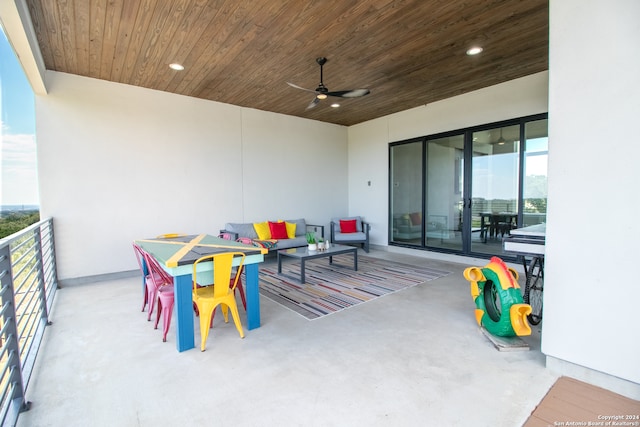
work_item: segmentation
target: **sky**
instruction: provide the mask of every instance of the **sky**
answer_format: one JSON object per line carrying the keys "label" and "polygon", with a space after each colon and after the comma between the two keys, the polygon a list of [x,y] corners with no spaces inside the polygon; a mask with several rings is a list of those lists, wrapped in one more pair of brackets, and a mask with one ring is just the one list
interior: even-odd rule
{"label": "sky", "polygon": [[[517,199],[518,189],[518,166],[519,152],[494,155],[473,157],[473,197],[479,197],[487,199]],[[525,171],[526,177],[535,176],[547,176],[547,137],[526,139]],[[539,194],[526,187],[527,181],[525,177],[524,197],[535,197],[546,198],[546,194]]]}
{"label": "sky", "polygon": [[39,205],[36,150],[34,93],[3,31],[0,31],[0,190],[0,205]]}

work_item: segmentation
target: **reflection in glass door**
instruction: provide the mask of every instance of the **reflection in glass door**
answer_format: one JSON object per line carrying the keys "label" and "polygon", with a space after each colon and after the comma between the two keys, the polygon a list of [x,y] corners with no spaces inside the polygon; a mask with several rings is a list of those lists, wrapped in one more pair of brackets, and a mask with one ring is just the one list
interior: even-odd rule
{"label": "reflection in glass door", "polygon": [[421,246],[423,237],[422,214],[423,189],[422,184],[423,169],[422,165],[423,151],[423,139],[392,146],[390,150],[390,241],[404,245],[410,245]]}
{"label": "reflection in glass door", "polygon": [[548,131],[548,126],[547,119],[542,120],[532,121],[525,124],[524,172],[523,193],[523,215],[522,226],[529,226],[542,223],[546,223],[547,191]]}
{"label": "reflection in glass door", "polygon": [[510,230],[517,226],[519,200],[518,196],[520,125],[509,126],[473,132],[472,137],[471,190],[471,252],[498,255],[502,255],[502,237],[509,234]]}
{"label": "reflection in glass door", "polygon": [[463,179],[464,163],[464,134],[459,134],[427,141],[426,160],[426,183],[425,241],[427,247],[455,250],[462,250],[463,240],[462,236],[463,218],[463,195],[464,183]]}

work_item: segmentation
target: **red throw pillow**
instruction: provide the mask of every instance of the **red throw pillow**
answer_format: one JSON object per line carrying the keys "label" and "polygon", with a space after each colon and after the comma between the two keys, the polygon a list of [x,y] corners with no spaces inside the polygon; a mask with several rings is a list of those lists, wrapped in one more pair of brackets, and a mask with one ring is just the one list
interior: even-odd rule
{"label": "red throw pillow", "polygon": [[340,232],[343,233],[355,233],[357,232],[356,223],[356,219],[351,219],[353,220],[340,220]]}
{"label": "red throw pillow", "polygon": [[269,221],[268,223],[271,234],[271,238],[274,239],[288,239],[288,236],[286,228],[286,223],[284,222],[271,222]]}

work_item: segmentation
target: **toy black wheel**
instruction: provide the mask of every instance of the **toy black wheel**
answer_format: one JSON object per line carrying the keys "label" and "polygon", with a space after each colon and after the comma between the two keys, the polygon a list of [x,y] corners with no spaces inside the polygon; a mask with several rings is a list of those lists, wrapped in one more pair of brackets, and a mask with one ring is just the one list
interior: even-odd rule
{"label": "toy black wheel", "polygon": [[543,260],[537,257],[532,260],[528,270],[525,288],[525,292],[523,298],[525,303],[530,305],[532,310],[531,314],[528,317],[529,322],[533,325],[538,325],[542,319],[543,295],[543,285],[544,281],[543,274]]}
{"label": "toy black wheel", "polygon": [[493,322],[497,322],[501,321],[502,311],[501,303],[496,286],[490,279],[485,282],[483,295],[487,314]]}

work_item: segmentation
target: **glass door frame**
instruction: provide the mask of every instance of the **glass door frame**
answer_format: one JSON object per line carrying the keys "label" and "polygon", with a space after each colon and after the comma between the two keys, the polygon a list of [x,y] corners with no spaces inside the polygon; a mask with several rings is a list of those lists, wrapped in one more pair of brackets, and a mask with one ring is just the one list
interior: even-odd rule
{"label": "glass door frame", "polygon": [[[464,203],[463,228],[464,232],[463,253],[470,256],[481,257],[498,256],[508,258],[510,257],[502,252],[501,235],[499,224],[500,218],[508,218],[511,223],[515,220],[515,228],[520,222],[522,183],[522,132],[524,120],[520,119],[516,119],[486,124],[468,129],[465,135],[465,182]],[[517,135],[511,143],[518,143],[514,150],[517,155],[516,173],[511,176],[515,184],[515,195],[516,203],[509,207],[509,203],[504,204],[505,199],[495,198],[484,199],[485,209],[480,213],[481,223],[480,230],[474,230],[473,224],[474,218],[474,196],[478,196],[473,192],[474,152],[478,147],[490,145],[492,149],[485,155],[496,158],[489,163],[499,162],[500,153],[496,153],[495,141],[476,146],[473,139],[476,134],[484,132],[499,131],[500,138],[504,140],[502,131],[507,128],[512,128],[518,126]],[[501,169],[497,166],[488,169],[490,175],[495,178],[494,172],[499,174]],[[490,184],[489,188],[495,190],[497,185]],[[474,246],[483,248],[486,250],[474,250]],[[511,153],[507,148],[502,155]],[[514,216],[508,215],[506,211],[517,214]],[[490,134],[492,141],[495,136]],[[474,236],[478,239],[474,242]],[[502,213],[507,215],[502,217]]]}
{"label": "glass door frame", "polygon": [[[420,233],[419,244],[406,243],[394,241],[394,231],[397,225],[395,222],[399,220],[395,215],[399,215],[395,211],[393,201],[391,195],[395,194],[394,188],[395,184],[394,176],[392,173],[394,170],[394,157],[392,153],[394,147],[410,144],[420,144],[420,158],[424,158],[424,154],[426,147],[425,142],[427,137],[418,137],[406,140],[395,142],[389,144],[389,154],[388,158],[389,166],[389,171],[388,175],[389,179],[388,185],[389,190],[388,205],[388,244],[417,249],[425,249],[425,231],[424,214],[422,216],[419,227]],[[424,187],[420,193],[421,200],[419,205],[421,213],[425,213],[426,197]],[[426,172],[426,164],[421,161],[420,182],[424,183]],[[409,226],[408,222],[405,226]]]}
{"label": "glass door frame", "polygon": [[[393,142],[389,144],[389,218],[388,245],[422,250],[486,258],[494,255],[486,253],[472,252],[472,245],[472,183],[473,133],[482,131],[511,126],[519,126],[517,185],[517,213],[516,226],[520,227],[523,221],[525,169],[524,165],[526,153],[526,123],[541,120],[548,119],[548,113],[543,113],[523,117],[485,124],[472,127]],[[462,194],[463,203],[462,218],[462,250],[453,250],[441,247],[427,246],[425,219],[427,204],[427,184],[426,180],[427,174],[426,155],[430,141],[464,134],[463,167],[461,172],[463,177]],[[393,185],[391,173],[393,169],[392,148],[407,143],[421,143],[422,159],[421,173],[423,186],[421,196],[422,222],[422,232],[420,244],[406,244],[401,242],[393,241]],[[499,256],[511,261],[516,259],[505,254]]]}

